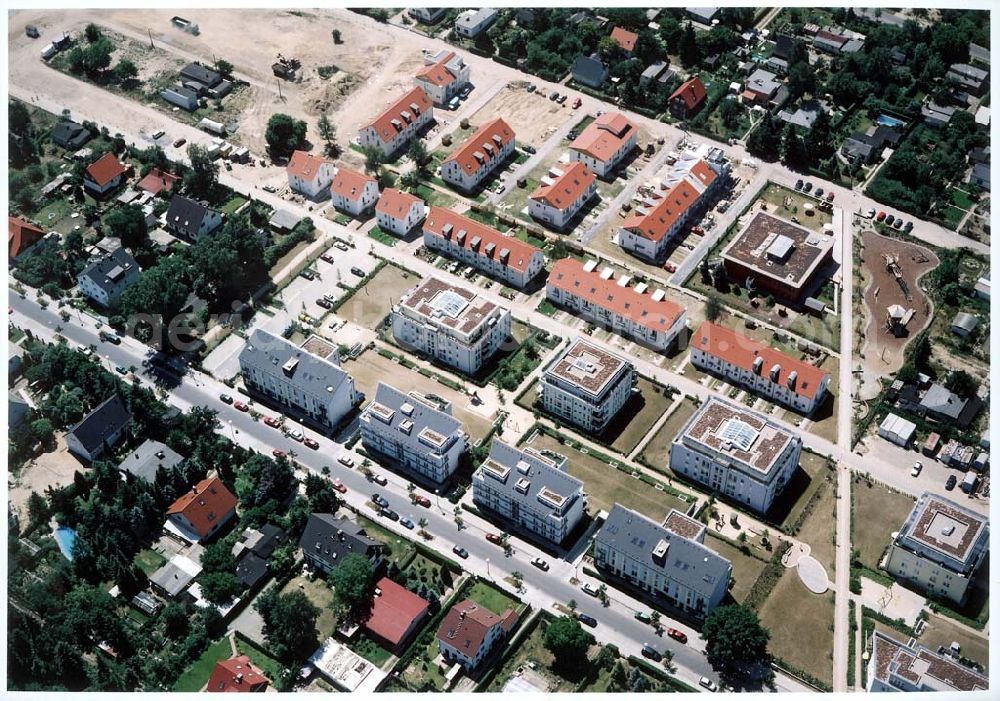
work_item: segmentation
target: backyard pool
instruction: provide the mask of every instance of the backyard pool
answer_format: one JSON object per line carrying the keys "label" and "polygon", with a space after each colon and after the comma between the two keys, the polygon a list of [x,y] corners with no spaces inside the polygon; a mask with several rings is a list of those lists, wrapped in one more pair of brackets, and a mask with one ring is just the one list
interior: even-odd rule
{"label": "backyard pool", "polygon": [[75,530],[69,527],[61,526],[54,531],[54,536],[62,553],[68,560],[72,561],[73,557],[73,547],[76,536]]}
{"label": "backyard pool", "polygon": [[876,120],[877,124],[886,126],[892,128],[900,127],[905,125],[904,121],[897,119],[885,114],[880,114]]}

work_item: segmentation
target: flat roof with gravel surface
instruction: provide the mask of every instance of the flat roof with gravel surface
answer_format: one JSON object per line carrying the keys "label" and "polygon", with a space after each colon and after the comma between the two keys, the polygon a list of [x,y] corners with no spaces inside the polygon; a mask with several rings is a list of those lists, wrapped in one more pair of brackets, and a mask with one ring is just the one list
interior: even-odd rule
{"label": "flat roof with gravel surface", "polygon": [[931,549],[962,562],[967,562],[978,540],[988,529],[988,519],[951,501],[925,492],[917,501],[900,534],[900,540],[912,539],[923,546]]}
{"label": "flat roof with gravel surface", "polygon": [[497,307],[494,303],[476,295],[473,291],[451,285],[437,278],[430,277],[405,295],[401,301],[402,306],[435,326],[440,325],[453,329],[467,335],[486,322]]}
{"label": "flat roof with gravel surface", "polygon": [[684,538],[702,541],[701,537],[705,528],[704,524],[683,514],[676,510],[671,510],[662,524],[664,528]]}
{"label": "flat roof with gravel surface", "polygon": [[738,233],[722,252],[723,258],[751,269],[755,272],[774,279],[793,287],[800,287],[808,281],[832,248],[833,242],[831,237],[812,232],[800,226],[763,212],[758,212],[742,231]]}
{"label": "flat roof with gravel surface", "polygon": [[622,358],[601,349],[582,339],[576,339],[546,374],[556,377],[593,395],[599,396],[610,382],[628,363]]}

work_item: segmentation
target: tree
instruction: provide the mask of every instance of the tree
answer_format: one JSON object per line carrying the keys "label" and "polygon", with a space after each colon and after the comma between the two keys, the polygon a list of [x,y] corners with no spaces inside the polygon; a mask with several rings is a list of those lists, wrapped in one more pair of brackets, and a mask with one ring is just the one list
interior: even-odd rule
{"label": "tree", "polygon": [[105,218],[104,222],[109,234],[120,239],[123,247],[134,251],[143,245],[147,237],[147,229],[145,216],[141,207],[131,204],[114,208]]}
{"label": "tree", "polygon": [[39,418],[31,423],[31,431],[32,439],[37,442],[42,444],[47,450],[51,450],[55,444],[54,427],[52,422],[47,418]]}
{"label": "tree", "polygon": [[739,122],[745,111],[736,99],[723,99],[718,109],[720,118],[724,126],[729,129],[734,129],[738,126]]}
{"label": "tree", "polygon": [[332,37],[335,44],[338,45],[343,43],[341,31],[339,29],[335,29],[331,31]]}
{"label": "tree", "polygon": [[955,370],[949,376],[945,382],[945,387],[964,399],[975,395],[978,390],[980,385],[979,380],[974,377],[964,370]]}
{"label": "tree", "polygon": [[555,657],[555,665],[564,669],[571,669],[587,663],[586,653],[593,641],[593,636],[584,630],[577,619],[566,616],[562,616],[549,624],[544,633],[544,645]]}
{"label": "tree", "polygon": [[[615,661],[611,673],[608,686],[607,691],[612,693],[625,691],[628,687],[628,679],[623,665],[621,661]],[[601,648],[603,650],[608,648]]]}
{"label": "tree", "polygon": [[805,60],[794,64],[789,68],[788,79],[788,88],[791,99],[796,99],[806,94],[814,94],[816,90],[816,82],[812,67]]}
{"label": "tree", "polygon": [[87,41],[92,44],[103,38],[103,33],[100,27],[93,23],[88,23],[84,30],[84,35]]}
{"label": "tree", "polygon": [[225,59],[220,58],[215,61],[214,65],[215,69],[223,78],[230,79],[232,78],[233,68],[233,64]]}
{"label": "tree", "polygon": [[200,574],[199,580],[204,598],[215,604],[224,604],[238,595],[242,590],[242,586],[234,574],[230,572],[209,572]]}
{"label": "tree", "polygon": [[758,125],[750,134],[746,142],[747,150],[752,154],[768,161],[776,160],[778,153],[778,128],[772,115],[768,112],[764,116]]}
{"label": "tree", "polygon": [[302,591],[295,590],[283,595],[278,593],[275,587],[259,597],[255,605],[264,622],[263,633],[270,647],[279,658],[287,662],[301,661],[307,658],[318,646],[316,623],[320,611]]}
{"label": "tree", "polygon": [[355,612],[362,606],[369,602],[374,578],[374,572],[369,559],[359,553],[351,553],[328,575],[328,580],[334,589],[335,595],[340,603],[349,610]]}
{"label": "tree", "polygon": [[320,136],[325,141],[325,151],[328,156],[334,157],[338,154],[339,149],[335,143],[336,133],[336,129],[325,111],[321,116],[317,123],[317,129]]}
{"label": "tree", "polygon": [[713,294],[708,296],[706,300],[705,314],[708,321],[716,321],[722,313],[722,304],[718,297]]}
{"label": "tree", "polygon": [[122,58],[116,65],[112,72],[114,81],[123,86],[129,86],[135,81],[138,75],[138,69],[135,63],[131,60],[127,58]]}
{"label": "tree", "polygon": [[114,46],[110,40],[103,37],[82,50],[81,60],[81,64],[84,71],[91,75],[95,75],[109,66],[111,61],[111,56],[114,50]]}
{"label": "tree", "polygon": [[33,528],[43,524],[49,519],[49,505],[45,498],[36,492],[33,491],[29,497],[27,504],[29,528]]}
{"label": "tree", "polygon": [[724,676],[739,677],[746,675],[752,665],[767,665],[769,658],[767,647],[770,636],[769,631],[761,625],[756,613],[750,608],[735,604],[716,607],[710,612],[704,624],[702,633],[707,642],[706,650],[710,663],[721,671]]}
{"label": "tree", "polygon": [[376,174],[385,162],[385,155],[380,148],[369,146],[363,146],[361,149],[365,159],[365,171],[371,174]]}
{"label": "tree", "polygon": [[798,135],[793,124],[786,124],[782,135],[781,146],[781,159],[784,164],[794,169],[798,169],[805,166],[806,156],[802,140]]}
{"label": "tree", "polygon": [[305,141],[307,126],[304,121],[295,119],[287,114],[276,113],[269,119],[265,134],[265,138],[270,156],[275,159],[280,158],[286,158]]}
{"label": "tree", "polygon": [[700,61],[699,50],[694,29],[691,22],[686,22],[680,40],[678,51],[682,64],[686,69],[694,66]]}
{"label": "tree", "polygon": [[164,632],[168,638],[175,640],[179,640],[183,638],[188,634],[190,625],[189,617],[183,606],[175,602],[170,602],[163,610],[160,615],[160,619],[164,626]]}
{"label": "tree", "polygon": [[830,132],[830,120],[827,111],[821,108],[805,140],[805,152],[811,159],[813,164],[825,159],[832,154]]}
{"label": "tree", "polygon": [[190,166],[184,175],[183,184],[185,193],[193,199],[211,199],[214,193],[218,183],[219,166],[209,155],[206,148],[192,143],[187,150]]}
{"label": "tree", "polygon": [[422,171],[428,160],[428,152],[426,146],[420,138],[415,138],[411,140],[408,150],[408,154],[418,171]]}

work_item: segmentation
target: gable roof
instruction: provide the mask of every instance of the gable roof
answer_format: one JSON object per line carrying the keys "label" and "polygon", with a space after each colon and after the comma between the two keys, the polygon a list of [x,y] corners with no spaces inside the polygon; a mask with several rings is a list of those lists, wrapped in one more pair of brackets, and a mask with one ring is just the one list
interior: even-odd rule
{"label": "gable roof", "polygon": [[189,491],[175,500],[167,510],[167,516],[181,514],[189,521],[199,536],[203,537],[207,535],[215,524],[224,520],[236,508],[237,499],[226,487],[217,475],[202,480]]}
{"label": "gable roof", "polygon": [[612,278],[604,279],[598,271],[587,272],[583,262],[570,257],[557,261],[552,268],[546,284],[588,301],[601,308],[609,310],[633,321],[643,327],[663,333],[668,332],[685,310],[675,303],[662,297],[641,293],[632,287],[622,287]]}
{"label": "gable roof", "polygon": [[692,110],[699,106],[705,99],[707,94],[706,89],[699,76],[694,76],[679,86],[670,96],[669,101],[672,102],[676,99],[680,99],[684,101],[687,110]]}
{"label": "gable roof", "polygon": [[365,174],[348,168],[339,167],[331,183],[331,190],[332,194],[337,195],[349,200],[355,200],[359,199],[365,188],[368,183],[378,183],[375,179]]}
{"label": "gable roof", "polygon": [[171,199],[165,221],[168,227],[172,227],[184,235],[194,238],[197,234],[205,217],[213,210],[201,202],[176,194]]}
{"label": "gable roof", "polygon": [[180,78],[195,81],[209,87],[213,87],[222,80],[221,75],[210,69],[195,62],[186,65],[180,72]]}
{"label": "gable roof", "polygon": [[423,200],[413,195],[394,188],[386,188],[381,194],[376,207],[377,212],[385,214],[394,219],[401,220],[405,218],[409,212],[413,204],[418,203],[423,204]]}
{"label": "gable roof", "polygon": [[596,180],[596,175],[580,162],[574,162],[562,169],[562,174],[554,179],[550,185],[542,184],[530,195],[530,199],[540,201],[556,209],[565,210],[577,200]]}
{"label": "gable roof", "polygon": [[118,159],[114,153],[109,152],[96,161],[87,166],[85,171],[88,178],[100,187],[103,187],[111,181],[125,172],[126,168]]}
{"label": "gable roof", "polygon": [[627,30],[621,27],[616,26],[612,31],[610,36],[625,52],[631,52],[634,50],[638,37],[636,33]]}
{"label": "gable roof", "polygon": [[79,277],[89,279],[92,283],[106,292],[111,292],[125,279],[132,277],[133,281],[138,275],[139,267],[137,262],[126,249],[120,247],[92,262],[80,273]]}
{"label": "gable roof", "polygon": [[816,396],[817,390],[828,373],[804,361],[795,358],[727,328],[705,320],[690,339],[690,347],[720,358],[729,363],[749,372],[753,372],[754,363],[761,358],[762,377],[769,377],[768,373],[773,366],[779,365],[781,369],[775,382],[785,383],[790,373],[795,372],[796,378],[793,390],[798,395],[811,399]]}
{"label": "gable roof", "polygon": [[261,690],[269,684],[270,680],[264,676],[262,671],[254,666],[245,654],[231,659],[221,661],[217,663],[209,679],[205,691],[210,693],[227,692],[248,692]]}
{"label": "gable roof", "polygon": [[323,164],[330,164],[330,162],[315,156],[307,152],[300,150],[295,150],[292,155],[287,165],[286,170],[288,174],[310,182],[316,179]]}
{"label": "gable roof", "polygon": [[[497,258],[508,267],[521,272],[526,271],[532,258],[540,249],[513,236],[506,236],[493,228],[444,207],[431,206],[423,225],[424,233],[454,241],[464,248],[477,251],[489,258]],[[473,250],[473,242],[479,240],[478,246]],[[459,236],[464,231],[466,236]]]}
{"label": "gable roof", "polygon": [[652,241],[660,241],[683,214],[698,201],[701,192],[686,179],[682,179],[667,191],[653,208],[644,214],[636,212],[630,215],[623,224],[624,228]]}
{"label": "gable roof", "polygon": [[416,73],[416,78],[420,80],[424,80],[439,87],[445,87],[455,81],[455,76],[452,72],[448,70],[447,65],[455,56],[455,52],[447,52],[439,61],[423,67]]}
{"label": "gable roof", "polygon": [[164,190],[171,191],[176,183],[180,180],[179,176],[161,170],[157,168],[153,168],[138,182],[137,187],[152,193],[155,195]]}
{"label": "gable roof", "polygon": [[96,407],[77,424],[68,431],[68,435],[73,435],[83,446],[88,453],[93,453],[111,436],[119,431],[127,424],[131,417],[120,395],[114,394]]}
{"label": "gable roof", "polygon": [[588,125],[583,131],[570,145],[570,149],[589,155],[598,160],[603,161],[609,160],[619,149],[637,133],[637,128],[625,115],[619,112],[609,112],[602,115]]}
{"label": "gable roof", "polygon": [[456,161],[464,173],[470,174],[475,173],[495,158],[501,149],[515,139],[514,130],[500,117],[484,124],[444,161],[442,165],[451,161]]}
{"label": "gable roof", "polygon": [[8,225],[9,259],[14,260],[26,249],[39,241],[46,235],[45,231],[24,219],[19,217],[9,216]]}
{"label": "gable roof", "polygon": [[505,631],[509,631],[517,621],[517,614],[509,608],[500,616],[470,600],[466,599],[451,608],[441,622],[437,634],[437,639],[454,648],[463,655],[473,658],[477,655],[490,629],[502,625]]}
{"label": "gable roof", "polygon": [[[383,142],[388,142],[408,124],[416,120],[417,116],[432,108],[433,104],[431,99],[421,87],[415,87],[406,93],[390,105],[370,122],[366,126],[374,129],[379,139]],[[393,124],[395,120],[399,124],[399,128]]]}
{"label": "gable roof", "polygon": [[351,554],[360,554],[371,559],[382,551],[382,544],[366,535],[364,528],[346,517],[337,518],[331,513],[312,513],[298,542],[304,554],[316,558],[332,569],[347,556]]}
{"label": "gable roof", "polygon": [[53,127],[52,134],[52,138],[58,144],[74,148],[78,148],[82,146],[91,139],[90,131],[81,125],[69,120],[62,119]]}
{"label": "gable roof", "polygon": [[415,620],[422,619],[429,609],[429,602],[384,576],[376,583],[375,588],[381,593],[374,595],[370,611],[363,625],[366,630],[394,646],[399,645]]}

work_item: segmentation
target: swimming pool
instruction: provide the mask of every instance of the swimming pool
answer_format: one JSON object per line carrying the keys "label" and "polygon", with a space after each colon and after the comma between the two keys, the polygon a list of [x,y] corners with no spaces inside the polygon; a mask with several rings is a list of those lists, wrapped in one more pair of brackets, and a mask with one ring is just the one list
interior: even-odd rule
{"label": "swimming pool", "polygon": [[54,536],[62,553],[68,560],[72,561],[73,557],[73,547],[76,536],[75,530],[65,526],[61,526],[54,531]]}
{"label": "swimming pool", "polygon": [[886,126],[892,128],[899,127],[905,125],[904,121],[894,118],[884,114],[880,114],[876,120],[877,124]]}

